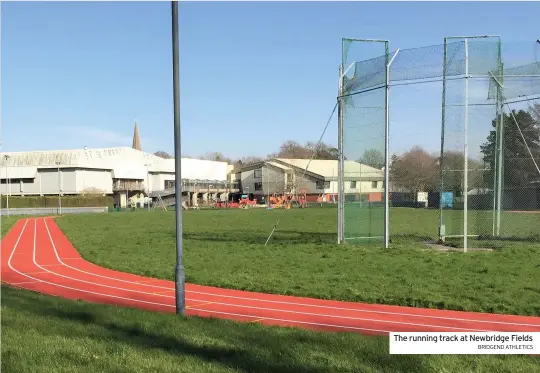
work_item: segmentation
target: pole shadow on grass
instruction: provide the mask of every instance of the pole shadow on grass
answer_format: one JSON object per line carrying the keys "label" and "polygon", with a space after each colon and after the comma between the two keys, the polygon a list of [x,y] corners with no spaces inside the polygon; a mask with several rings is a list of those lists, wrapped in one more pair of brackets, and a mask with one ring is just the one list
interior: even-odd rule
{"label": "pole shadow on grass", "polygon": [[[272,230],[267,231],[245,232],[217,231],[199,232],[195,233],[189,232],[183,232],[183,239],[209,242],[238,243],[251,244],[256,245],[265,243]],[[288,230],[281,230],[278,228],[272,235],[269,241],[269,245],[275,244],[282,245],[302,244],[323,245],[336,245],[337,234],[335,233]],[[392,244],[420,244],[426,241],[433,240],[433,237],[423,235],[405,234],[398,234],[390,236]]]}
{"label": "pole shadow on grass", "polygon": [[[233,242],[237,243],[241,242],[247,244],[264,244],[270,234],[271,228],[267,231],[245,232],[239,231],[235,232],[227,231],[213,231],[197,233],[185,232],[183,234],[184,239],[189,240],[205,241],[210,242]],[[290,244],[335,244],[337,236],[333,233],[307,232],[298,231],[282,230],[277,229],[272,236],[269,243]]]}
{"label": "pole shadow on grass", "polygon": [[[266,328],[260,325],[236,323],[215,319],[185,318],[174,315],[153,314],[130,309],[118,309],[114,307],[60,299],[2,286],[2,302],[6,312],[11,311],[14,318],[22,314],[31,314],[45,319],[39,334],[72,338],[74,334],[80,337],[108,343],[113,341],[139,348],[162,351],[175,357],[189,356],[243,372],[294,373],[332,373],[337,371],[347,373],[367,371],[388,372],[413,372],[422,373],[431,371],[418,356],[393,356],[388,354],[388,343],[381,337],[378,342],[360,340],[373,337],[350,336],[350,344],[343,343],[342,336],[333,336],[329,333],[316,333],[276,327]],[[333,363],[339,356],[332,356],[334,352],[359,363],[357,367],[349,364]],[[17,327],[9,317],[3,317],[3,327]],[[202,334],[203,338],[196,344],[181,336],[188,335],[194,339]],[[89,328],[85,330],[63,324],[62,320]],[[350,351],[340,350],[345,344]],[[353,347],[356,341],[359,348]]]}

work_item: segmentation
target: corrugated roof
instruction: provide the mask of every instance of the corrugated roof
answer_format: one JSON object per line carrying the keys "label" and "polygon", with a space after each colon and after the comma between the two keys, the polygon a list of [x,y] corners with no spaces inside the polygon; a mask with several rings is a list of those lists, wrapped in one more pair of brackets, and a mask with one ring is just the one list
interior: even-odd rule
{"label": "corrugated roof", "polygon": [[0,165],[4,166],[6,164],[5,155],[10,156],[6,163],[10,166],[53,166],[58,162],[63,166],[90,166],[94,165],[100,168],[111,169],[109,162],[113,159],[120,161],[137,159],[138,160],[144,160],[148,163],[160,163],[161,158],[149,153],[142,152],[128,147],[119,147],[115,148],[106,148],[84,149],[43,151],[15,152],[3,153],[0,159]]}
{"label": "corrugated roof", "polygon": [[[21,167],[47,168],[52,167],[56,168],[58,161],[60,168],[71,167],[79,167],[112,170],[113,177],[127,179],[146,179],[147,166],[149,172],[160,173],[175,173],[175,160],[162,158],[155,155],[127,147],[112,148],[81,149],[71,150],[41,151],[3,153],[0,157],[0,168],[4,170],[7,163],[8,168]],[[227,173],[227,162],[208,161],[186,158],[182,158],[182,174],[184,178],[221,179],[226,181]]]}

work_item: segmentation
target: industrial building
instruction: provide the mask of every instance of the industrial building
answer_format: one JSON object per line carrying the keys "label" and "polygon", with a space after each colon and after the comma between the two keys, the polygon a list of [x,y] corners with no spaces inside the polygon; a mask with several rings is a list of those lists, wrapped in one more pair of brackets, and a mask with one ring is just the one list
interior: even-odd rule
{"label": "industrial building", "polygon": [[[175,160],[163,158],[141,151],[137,125],[134,132],[133,146],[112,148],[19,152],[3,153],[0,158],[0,193],[4,195],[17,196],[31,196],[100,194],[113,196],[116,206],[126,207],[132,199],[139,204],[147,203],[149,196],[170,195],[174,189],[175,171]],[[238,185],[228,182],[228,175],[232,168],[228,163],[187,158],[181,158],[182,170],[183,198],[195,204],[199,201],[216,200],[226,200],[229,193],[238,191]]]}
{"label": "industrial building", "polygon": [[[144,203],[147,196],[167,195],[174,188],[175,159],[166,159],[128,147],[114,148],[3,153],[0,162],[1,194],[14,196],[103,194],[113,196],[116,205],[124,207],[128,204],[129,199],[133,198],[139,203]],[[231,167],[227,163],[186,158],[182,158],[182,181],[184,186],[184,198],[189,199],[227,199],[226,193],[237,191],[226,179]]]}
{"label": "industrial building", "polygon": [[[264,200],[265,196],[274,194],[305,193],[308,201],[315,202],[321,197],[326,197],[326,201],[337,200],[338,188],[338,160],[319,160],[275,158],[266,161],[249,164],[236,171],[235,175],[237,182],[241,184],[243,192],[251,194],[257,199]],[[344,191],[346,200],[359,200],[364,197],[373,202],[382,201],[384,189],[384,171],[353,161],[344,161]]]}
{"label": "industrial building", "polygon": [[[132,202],[142,205],[159,198],[170,204],[174,204],[175,160],[164,158],[142,151],[139,137],[137,124],[135,124],[132,147],[19,152],[3,153],[0,157],[0,194],[12,196],[34,196],[99,194],[112,196],[117,207],[126,207]],[[299,193],[306,194],[308,201],[315,202],[324,196],[325,201],[337,200],[338,188],[338,161],[276,158],[250,164],[233,166],[226,162],[181,158],[182,178],[182,198],[190,206],[216,201],[227,201],[237,199],[242,194],[248,194],[252,198],[264,203],[266,196],[276,194],[281,195]],[[345,161],[344,170],[345,198],[351,200],[367,199],[374,202],[382,200],[384,171],[353,161]]]}

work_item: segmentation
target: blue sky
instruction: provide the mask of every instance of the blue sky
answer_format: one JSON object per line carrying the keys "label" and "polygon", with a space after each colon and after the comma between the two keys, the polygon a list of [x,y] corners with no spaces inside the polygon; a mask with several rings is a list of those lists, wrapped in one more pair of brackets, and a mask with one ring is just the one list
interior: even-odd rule
{"label": "blue sky", "polygon": [[[184,154],[193,156],[216,150],[232,157],[252,155],[263,156],[276,150],[283,141],[293,139],[301,142],[317,140],[335,103],[342,37],[360,37],[390,39],[392,49],[441,44],[446,35],[498,34],[506,41],[531,41],[538,38],[539,2],[447,2],[378,2],[323,2],[319,3],[255,2],[180,3],[180,42],[182,145]],[[9,2],[2,4],[2,139],[4,151],[16,151],[118,146],[130,146],[134,120],[138,120],[144,151],[173,151],[170,2],[69,2],[49,3]],[[438,89],[416,87],[394,88],[391,93],[395,103],[392,110],[393,148],[399,150],[424,142],[430,150],[439,148],[440,96]],[[336,144],[336,125],[334,120],[323,140]],[[426,102],[431,106],[429,113],[421,111]]]}

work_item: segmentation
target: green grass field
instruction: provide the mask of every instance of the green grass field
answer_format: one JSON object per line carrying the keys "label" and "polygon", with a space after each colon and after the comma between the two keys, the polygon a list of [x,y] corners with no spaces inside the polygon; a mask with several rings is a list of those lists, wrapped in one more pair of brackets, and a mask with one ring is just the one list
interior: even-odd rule
{"label": "green grass field", "polygon": [[[437,232],[437,211],[398,209],[393,210],[391,226],[397,237],[389,251],[378,247],[340,246],[336,244],[335,209],[310,208],[287,210],[232,210],[192,211],[184,213],[184,236],[186,280],[193,283],[264,292],[353,301],[540,316],[540,283],[538,279],[540,264],[540,242],[504,242],[504,249],[493,252],[441,253],[426,249],[421,241]],[[175,257],[174,212],[148,211],[133,213],[112,213],[104,215],[70,215],[58,219],[58,223],[85,259],[103,266],[132,273],[173,280]],[[514,219],[521,219],[521,226],[540,225],[540,215],[516,214]],[[267,247],[263,245],[277,220],[280,224]]]}
{"label": "green grass field", "polygon": [[[418,241],[422,239],[436,238],[440,219],[439,210],[430,209],[390,208],[390,233],[395,243],[413,240]],[[384,236],[384,209],[380,207],[370,207],[356,203],[345,204],[344,214],[345,218],[345,237]],[[540,213],[524,213],[504,212],[501,216],[501,228],[500,235],[505,239],[512,239],[527,242],[536,242],[540,245]],[[468,210],[468,235],[493,236],[494,215],[491,211],[479,210]],[[446,231],[446,235],[463,235],[463,228],[464,212],[460,210],[443,210],[443,221]],[[479,245],[485,247],[486,241],[476,242],[472,240],[471,245]],[[494,245],[493,241],[487,245]],[[332,221],[337,221],[335,216]],[[500,241],[498,246],[502,246]]]}
{"label": "green grass field", "polygon": [[[184,213],[186,268],[189,281],[205,284],[329,298],[426,305],[437,307],[479,309],[499,306],[500,310],[528,314],[538,314],[540,292],[535,280],[540,249],[538,244],[508,243],[503,250],[491,253],[448,254],[424,250],[417,242],[423,236],[429,236],[431,217],[407,211],[403,221],[393,222],[394,230],[401,225],[407,238],[398,239],[390,250],[335,245],[335,209],[308,209],[303,210],[200,211]],[[349,333],[323,333],[214,319],[188,318],[133,309],[71,301],[2,286],[2,371],[34,373],[93,372],[240,372],[312,373],[349,372],[416,372],[420,373],[481,372],[540,372],[539,357],[486,355],[466,356],[393,356],[388,354],[388,339]],[[134,213],[114,213],[103,215],[71,215],[60,218],[58,222],[85,258],[102,265],[131,272],[172,279],[174,260],[174,214],[165,212],[140,212]],[[271,242],[265,249],[264,242],[278,218],[280,222]],[[2,219],[2,236],[12,226],[17,218]],[[412,236],[407,224],[404,219],[418,219]],[[474,289],[463,296],[456,287]]]}
{"label": "green grass field", "polygon": [[2,216],[1,219],[1,233],[2,237],[7,233],[16,222],[18,220],[22,217],[18,216],[12,216],[8,217]]}
{"label": "green grass field", "polygon": [[187,318],[126,308],[86,303],[39,295],[31,292],[2,287],[2,354],[1,370],[7,373],[94,373],[99,372],[132,373],[153,372],[218,373],[309,373],[368,373],[445,373],[449,372],[502,373],[540,373],[540,361],[538,357],[521,356],[473,355],[469,356],[445,355],[406,356],[388,355],[388,338],[367,336],[351,333],[321,333],[291,328],[267,327],[259,324],[234,322],[215,319]]}

